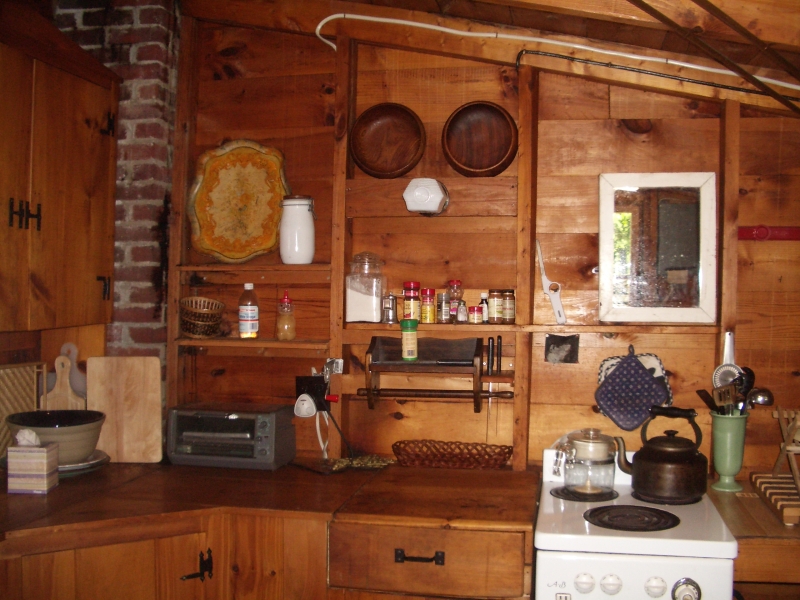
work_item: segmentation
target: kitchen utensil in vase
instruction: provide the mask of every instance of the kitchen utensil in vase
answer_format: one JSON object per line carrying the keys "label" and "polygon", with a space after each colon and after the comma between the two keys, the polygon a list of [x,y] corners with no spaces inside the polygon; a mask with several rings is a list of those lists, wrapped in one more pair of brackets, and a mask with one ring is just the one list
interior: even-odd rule
{"label": "kitchen utensil in vase", "polygon": [[743,373],[742,369],[735,364],[734,355],[734,333],[728,330],[725,335],[723,357],[723,364],[719,365],[714,371],[712,377],[712,382],[715,388],[719,388],[729,384]]}

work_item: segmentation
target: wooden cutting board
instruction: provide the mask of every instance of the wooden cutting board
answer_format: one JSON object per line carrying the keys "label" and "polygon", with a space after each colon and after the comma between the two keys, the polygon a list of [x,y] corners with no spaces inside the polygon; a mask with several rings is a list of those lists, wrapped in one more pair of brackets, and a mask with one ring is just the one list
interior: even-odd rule
{"label": "wooden cutting board", "polygon": [[95,357],[87,359],[87,405],[89,409],[103,411],[106,415],[106,420],[102,428],[97,448],[107,453],[113,462],[139,462],[146,463],[159,462],[162,458],[162,433],[161,370],[160,360],[156,357]]}
{"label": "wooden cutting board", "polygon": [[69,379],[70,370],[72,365],[70,359],[66,356],[61,355],[55,358],[55,363],[56,381],[54,389],[46,394],[43,394],[40,399],[40,405],[43,410],[82,410],[86,409],[86,401],[74,392],[70,386]]}

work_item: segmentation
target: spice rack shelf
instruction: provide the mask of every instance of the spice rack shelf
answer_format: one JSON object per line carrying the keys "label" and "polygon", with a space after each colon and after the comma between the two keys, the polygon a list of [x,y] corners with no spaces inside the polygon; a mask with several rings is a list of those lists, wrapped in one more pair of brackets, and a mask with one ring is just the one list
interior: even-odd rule
{"label": "spice rack shelf", "polygon": [[[369,408],[373,409],[377,400],[381,397],[430,398],[473,398],[474,413],[481,413],[483,398],[498,398],[509,399],[515,397],[512,391],[491,392],[483,389],[483,383],[513,383],[514,373],[505,373],[501,375],[483,376],[482,369],[483,342],[481,338],[464,338],[453,340],[430,338],[419,339],[419,358],[414,361],[406,361],[402,359],[401,344],[397,338],[376,336],[372,339],[365,358],[365,369],[366,387],[357,389],[358,396],[366,396]],[[412,389],[398,388],[381,388],[380,381],[381,373],[448,374],[472,376],[473,390]]]}
{"label": "spice rack shelf", "polygon": [[254,339],[256,340],[220,337],[200,339],[181,338],[175,339],[175,344],[183,351],[193,353],[227,352],[232,351],[237,354],[248,355],[246,354],[269,356],[309,357],[326,357],[329,353],[329,342],[325,340],[304,340],[280,341],[274,338]]}

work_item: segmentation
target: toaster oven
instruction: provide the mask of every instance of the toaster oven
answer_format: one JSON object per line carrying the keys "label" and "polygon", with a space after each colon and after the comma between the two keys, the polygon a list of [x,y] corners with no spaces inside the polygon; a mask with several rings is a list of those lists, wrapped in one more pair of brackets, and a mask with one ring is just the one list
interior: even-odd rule
{"label": "toaster oven", "polygon": [[296,449],[292,405],[227,403],[222,404],[196,403],[180,405],[169,410],[167,429],[167,454],[172,464],[203,466],[244,468],[274,470],[294,460]]}

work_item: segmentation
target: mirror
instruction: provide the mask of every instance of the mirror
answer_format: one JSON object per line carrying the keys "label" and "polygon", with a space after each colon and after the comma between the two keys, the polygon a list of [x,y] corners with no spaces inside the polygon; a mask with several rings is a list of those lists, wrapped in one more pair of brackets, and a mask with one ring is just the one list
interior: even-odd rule
{"label": "mirror", "polygon": [[716,174],[709,172],[689,173],[613,173],[600,175],[600,221],[599,234],[600,256],[600,321],[614,322],[693,323],[714,323],[716,318]]}

